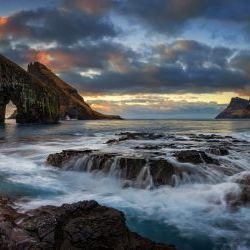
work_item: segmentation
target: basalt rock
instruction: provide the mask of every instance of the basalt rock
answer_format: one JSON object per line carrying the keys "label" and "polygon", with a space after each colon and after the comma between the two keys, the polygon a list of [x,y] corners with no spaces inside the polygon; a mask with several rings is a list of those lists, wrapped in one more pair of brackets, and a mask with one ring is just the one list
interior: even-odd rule
{"label": "basalt rock", "polygon": [[124,250],[129,249],[134,250],[138,249],[167,250],[175,249],[175,247],[156,243],[150,240],[144,238],[135,233],[131,232],[126,225],[124,214],[117,210],[100,205],[94,201],[85,201],[72,204],[65,204],[60,207],[50,206],[46,206],[31,210],[25,213],[20,213],[15,210],[12,203],[9,199],[0,198],[0,245],[2,250],[12,250],[19,249],[26,250],[35,249],[48,250],[56,249],[61,250],[72,249],[84,249],[88,250],[93,249],[104,249]]}
{"label": "basalt rock", "polygon": [[6,106],[11,100],[17,108],[16,121],[18,123],[24,124],[29,123],[56,123],[59,119],[59,98],[56,92],[52,89],[47,86],[41,81],[36,78],[11,61],[4,57],[5,56],[0,55],[0,123],[3,123],[5,119]]}
{"label": "basalt rock", "polygon": [[215,155],[222,156],[229,155],[229,152],[227,148],[221,147],[213,147],[209,148],[205,151],[208,153]]}
{"label": "basalt rock", "polygon": [[204,152],[203,151],[191,150],[181,150],[183,151],[179,151],[175,152],[175,156],[179,162],[185,162],[195,164],[202,164],[202,163],[219,165],[219,163],[217,160],[210,157]]}
{"label": "basalt rock", "polygon": [[123,141],[132,140],[153,140],[165,138],[165,136],[161,134],[150,133],[136,132],[123,132],[115,134],[120,137],[117,139],[111,139],[106,142],[107,144],[111,144],[118,143]]}
{"label": "basalt rock", "polygon": [[[147,155],[147,157],[139,156],[127,156],[111,153],[105,153],[97,151],[93,151],[85,150],[81,151],[65,150],[60,153],[52,154],[48,156],[47,163],[53,166],[61,168],[80,171],[93,172],[100,171],[105,174],[110,174],[125,180],[129,181],[129,185],[142,188],[164,185],[174,185],[173,176],[183,177],[183,170],[182,170],[175,166],[165,159],[157,156],[157,154]],[[184,171],[188,173],[188,169]]]}
{"label": "basalt rock", "polygon": [[216,118],[217,119],[250,119],[250,101],[248,100],[237,97],[236,98],[232,98],[230,103],[225,110],[220,113]]}
{"label": "basalt rock", "polygon": [[60,107],[60,118],[63,119],[67,118],[83,120],[88,119],[121,119],[119,116],[107,115],[102,114],[94,110],[86,103],[82,97],[77,91],[77,90],[65,82],[56,75],[49,69],[44,65],[38,62],[35,62],[28,65],[28,72],[33,75],[39,79],[50,88],[57,93],[59,97]]}

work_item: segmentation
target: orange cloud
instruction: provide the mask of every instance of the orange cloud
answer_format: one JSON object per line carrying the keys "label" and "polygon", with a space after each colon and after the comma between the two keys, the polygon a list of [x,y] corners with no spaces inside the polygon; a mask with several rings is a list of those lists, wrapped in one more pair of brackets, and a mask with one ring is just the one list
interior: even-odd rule
{"label": "orange cloud", "polygon": [[94,110],[98,110],[100,112],[105,112],[107,113],[112,112],[112,105],[111,107],[108,103],[104,104],[94,103],[96,104],[92,104],[90,105],[92,109],[93,108]]}
{"label": "orange cloud", "polygon": [[84,56],[78,57],[76,57],[70,54],[70,53],[58,51],[43,51],[31,50],[27,52],[26,58],[30,61],[38,61],[43,64],[50,68],[57,73],[74,68],[79,62],[80,59],[83,63],[85,59]]}
{"label": "orange cloud", "polygon": [[[106,10],[110,7],[111,3],[111,1],[109,0],[74,0],[73,3],[75,8],[79,9],[87,13],[92,15],[95,14],[99,14]],[[70,3],[71,5],[71,2]]]}
{"label": "orange cloud", "polygon": [[52,59],[52,58],[49,53],[45,52],[46,51],[41,51],[40,53],[39,51],[35,57],[35,61],[38,61],[46,65],[49,65]]}
{"label": "orange cloud", "polygon": [[129,65],[127,60],[123,54],[117,53],[111,53],[108,55],[110,66],[111,64],[112,70],[113,70],[117,72],[123,73],[127,73],[129,70]]}
{"label": "orange cloud", "polygon": [[8,23],[8,18],[6,17],[0,17],[0,26],[4,25]]}

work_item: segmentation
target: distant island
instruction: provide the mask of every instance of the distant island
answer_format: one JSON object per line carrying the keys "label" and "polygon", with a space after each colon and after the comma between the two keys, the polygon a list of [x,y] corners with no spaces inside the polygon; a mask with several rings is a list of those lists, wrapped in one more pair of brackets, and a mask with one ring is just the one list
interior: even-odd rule
{"label": "distant island", "polygon": [[232,98],[230,103],[225,110],[220,113],[215,119],[250,119],[250,100],[242,99],[244,98],[234,97],[236,98]]}

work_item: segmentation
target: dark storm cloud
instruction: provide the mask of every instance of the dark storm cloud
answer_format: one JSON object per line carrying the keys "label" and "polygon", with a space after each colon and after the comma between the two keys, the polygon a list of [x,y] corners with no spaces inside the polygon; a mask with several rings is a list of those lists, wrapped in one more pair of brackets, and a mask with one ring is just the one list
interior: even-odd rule
{"label": "dark storm cloud", "polygon": [[114,0],[62,0],[62,7],[70,11],[81,11],[86,13],[90,15],[100,15],[104,13],[114,7],[115,7],[118,2]]}
{"label": "dark storm cloud", "polygon": [[28,39],[33,41],[46,42],[56,42],[59,44],[73,44],[83,39],[95,40],[113,36],[116,34],[114,27],[108,20],[102,17],[97,17],[81,13],[66,11],[62,9],[46,9],[42,9],[23,11],[19,12],[9,17],[8,18],[6,24],[0,26],[0,38],[6,38],[10,37],[13,39]]}
{"label": "dark storm cloud", "polygon": [[150,63],[142,63],[137,61],[138,55],[125,54],[125,58],[130,57],[127,61],[132,64],[128,66],[128,70],[124,72],[117,70],[104,70],[101,75],[90,78],[81,76],[78,72],[65,72],[62,75],[66,80],[76,84],[77,88],[92,91],[104,91],[134,92],[146,92],[150,93],[157,92],[198,92],[231,91],[239,91],[242,89],[248,89],[250,78],[247,70],[249,66],[249,57],[246,56],[246,53],[235,56],[236,51],[231,49],[220,47],[213,48],[195,41],[185,40],[179,40],[174,43],[165,46],[163,45],[152,49],[152,57],[158,53],[158,58],[150,60]]}
{"label": "dark storm cloud", "polygon": [[65,71],[69,72],[82,71],[86,69],[92,68],[103,71],[109,71],[128,72],[133,66],[134,68],[133,62],[139,55],[131,50],[119,44],[112,42],[99,41],[98,43],[87,42],[82,45],[72,46],[62,46],[43,50],[31,49],[28,45],[22,44],[17,44],[13,47],[10,40],[2,40],[0,43],[0,52],[14,61],[23,66],[32,61],[39,61],[55,71],[57,73],[65,72]]}
{"label": "dark storm cloud", "polygon": [[222,47],[211,47],[207,45],[191,40],[178,40],[167,46],[165,45],[160,45],[155,48],[155,52],[160,55],[160,60],[161,64],[167,64],[171,63],[180,64],[185,68],[209,67],[213,67],[220,68],[227,67],[228,60],[234,51],[235,50]]}
{"label": "dark storm cloud", "polygon": [[249,85],[249,81],[241,73],[228,70],[208,69],[199,69],[187,71],[177,67],[162,67],[156,69],[156,72],[152,74],[145,74],[144,70],[123,74],[112,72],[104,72],[103,74],[92,79],[84,77],[76,73],[64,73],[62,76],[64,79],[73,83],[80,89],[84,90],[102,92],[115,92],[134,93],[138,92],[157,93],[165,92],[170,93],[177,92],[181,93],[190,92],[195,93],[193,92],[205,93],[217,91],[237,91]]}
{"label": "dark storm cloud", "polygon": [[250,10],[250,2],[247,0],[193,0],[138,0],[122,0],[120,6],[121,13],[128,16],[135,17],[140,22],[145,25],[145,24],[154,29],[162,32],[166,32],[170,34],[175,34],[183,30],[189,22],[191,20],[198,18],[212,19],[222,21],[242,22],[246,24],[250,24],[249,16]]}
{"label": "dark storm cloud", "polygon": [[[212,47],[197,41],[187,40],[178,40],[170,44],[156,45],[149,49],[146,45],[136,53],[131,48],[131,44],[122,45],[114,42],[113,38],[120,38],[121,31],[114,28],[119,26],[119,21],[113,24],[109,17],[114,13],[137,22],[143,30],[149,27],[153,30],[152,36],[164,33],[175,34],[186,28],[190,20],[201,18],[209,20],[230,21],[225,23],[241,23],[250,27],[249,15],[250,11],[250,2],[245,0],[240,1],[232,0],[70,0],[62,0],[56,7],[33,9],[17,12],[8,17],[0,18],[0,52],[22,65],[34,60],[38,60],[45,64],[69,82],[74,84],[79,90],[111,92],[115,91],[131,93],[138,92],[158,93],[163,92],[197,92],[234,91],[249,93],[250,67],[250,50],[239,51],[221,46]],[[97,74],[88,75],[83,72],[90,70],[98,70]],[[47,45],[54,42],[52,47]],[[143,53],[147,50],[147,57]]]}
{"label": "dark storm cloud", "polygon": [[250,77],[250,51],[240,51],[236,56],[232,58],[231,63],[232,67],[233,67],[241,71]]}

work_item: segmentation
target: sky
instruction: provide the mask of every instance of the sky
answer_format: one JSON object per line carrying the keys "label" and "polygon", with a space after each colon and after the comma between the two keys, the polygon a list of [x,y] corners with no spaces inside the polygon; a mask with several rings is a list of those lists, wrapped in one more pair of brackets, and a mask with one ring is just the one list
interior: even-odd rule
{"label": "sky", "polygon": [[226,106],[232,97],[239,96],[249,99],[250,93],[250,0],[34,0],[0,0],[0,53],[26,68],[28,63],[32,61],[39,61],[51,69],[60,77],[76,88],[88,103],[96,110],[110,114],[118,114],[125,118],[162,118],[213,118]]}

